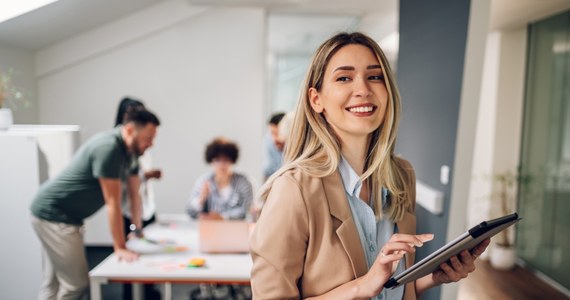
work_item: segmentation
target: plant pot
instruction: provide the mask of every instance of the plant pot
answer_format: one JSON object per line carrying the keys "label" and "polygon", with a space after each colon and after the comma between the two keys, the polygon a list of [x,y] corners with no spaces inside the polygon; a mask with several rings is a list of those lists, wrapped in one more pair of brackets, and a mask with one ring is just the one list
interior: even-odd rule
{"label": "plant pot", "polygon": [[514,246],[509,246],[495,245],[492,250],[490,256],[490,262],[492,266],[496,269],[501,270],[508,270],[512,269],[515,265],[516,259],[516,250]]}
{"label": "plant pot", "polygon": [[6,108],[0,108],[0,130],[6,130],[10,128],[13,124],[13,117],[12,112],[10,109]]}

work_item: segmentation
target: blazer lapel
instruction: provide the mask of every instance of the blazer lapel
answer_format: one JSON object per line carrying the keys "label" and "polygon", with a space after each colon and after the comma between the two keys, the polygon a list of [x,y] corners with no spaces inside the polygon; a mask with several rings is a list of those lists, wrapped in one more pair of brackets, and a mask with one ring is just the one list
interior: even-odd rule
{"label": "blazer lapel", "polygon": [[368,269],[357,228],[353,219],[349,204],[346,198],[343,184],[339,173],[337,170],[335,173],[323,178],[323,184],[326,198],[329,203],[330,211],[331,215],[339,220],[342,224],[336,229],[336,233],[351,262],[355,278],[365,275]]}
{"label": "blazer lapel", "polygon": [[[397,222],[398,232],[400,233],[414,235],[416,234],[416,218],[414,214],[409,212],[406,212],[403,219],[401,221]],[[415,255],[413,253],[411,254],[406,254],[406,268],[407,268],[414,264],[415,259]]]}
{"label": "blazer lapel", "polygon": [[[416,234],[416,218],[414,213],[406,212],[403,219],[397,223],[399,233],[412,234],[412,235]],[[415,300],[416,298],[415,287],[414,282],[406,284],[403,300]],[[414,264],[415,258],[415,253],[405,254],[406,264],[406,269],[410,267]]]}

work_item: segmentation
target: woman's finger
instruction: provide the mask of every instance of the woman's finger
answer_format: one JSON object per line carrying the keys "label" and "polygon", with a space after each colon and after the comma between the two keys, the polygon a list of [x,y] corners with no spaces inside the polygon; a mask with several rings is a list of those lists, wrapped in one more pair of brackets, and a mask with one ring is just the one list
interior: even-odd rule
{"label": "woman's finger", "polygon": [[385,244],[380,251],[380,253],[386,255],[399,252],[400,251],[404,251],[408,253],[412,253],[416,252],[414,246],[407,243],[390,242],[386,244]]}
{"label": "woman's finger", "polygon": [[392,254],[384,255],[380,254],[378,258],[380,263],[385,265],[387,264],[391,264],[402,259],[404,256],[404,254],[402,253],[396,253]]}
{"label": "woman's finger", "polygon": [[465,277],[467,272],[464,269],[463,265],[459,260],[457,256],[455,256],[450,259],[450,263],[456,273],[460,274],[461,278]]}
{"label": "woman's finger", "polygon": [[445,273],[445,278],[444,280],[443,278],[441,283],[446,283],[459,281],[461,278],[459,274],[449,265],[446,263],[444,263],[440,265],[440,269]]}
{"label": "woman's finger", "polygon": [[418,235],[400,234],[394,234],[390,239],[390,241],[395,242],[403,242],[411,244],[418,247],[422,246],[424,242],[426,242],[432,240],[434,236],[433,234],[422,234]]}
{"label": "woman's finger", "polygon": [[490,238],[487,238],[480,243],[471,250],[471,254],[477,257],[481,255],[486,249],[490,243]]}
{"label": "woman's finger", "polygon": [[475,270],[475,266],[474,263],[477,256],[472,255],[469,251],[465,250],[460,253],[460,259],[463,265],[464,265],[464,269],[469,273],[473,272]]}

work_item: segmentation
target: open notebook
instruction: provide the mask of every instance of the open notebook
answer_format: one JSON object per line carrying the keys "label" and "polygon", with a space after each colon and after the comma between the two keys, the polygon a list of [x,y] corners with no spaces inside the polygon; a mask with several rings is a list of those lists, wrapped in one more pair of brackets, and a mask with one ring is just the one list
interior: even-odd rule
{"label": "open notebook", "polygon": [[465,249],[470,250],[487,238],[491,237],[510,226],[521,220],[516,212],[499,218],[483,222],[473,227],[454,240],[443,246],[425,258],[415,264],[403,272],[389,279],[384,286],[386,288],[394,288],[420,278],[437,270],[442,263],[446,262],[452,257],[457,255]]}

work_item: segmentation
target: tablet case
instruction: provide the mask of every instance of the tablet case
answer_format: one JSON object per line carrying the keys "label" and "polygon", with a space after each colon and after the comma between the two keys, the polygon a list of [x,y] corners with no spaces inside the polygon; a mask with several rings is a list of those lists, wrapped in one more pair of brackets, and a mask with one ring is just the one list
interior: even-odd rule
{"label": "tablet case", "polygon": [[463,234],[426,257],[401,273],[389,279],[384,286],[386,288],[394,288],[420,278],[437,270],[442,263],[446,262],[452,257],[457,255],[465,249],[470,250],[487,238],[491,237],[522,219],[516,213],[483,222],[473,227]]}

